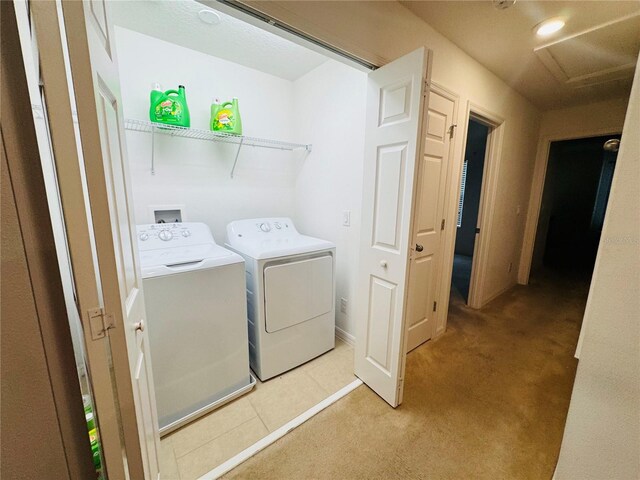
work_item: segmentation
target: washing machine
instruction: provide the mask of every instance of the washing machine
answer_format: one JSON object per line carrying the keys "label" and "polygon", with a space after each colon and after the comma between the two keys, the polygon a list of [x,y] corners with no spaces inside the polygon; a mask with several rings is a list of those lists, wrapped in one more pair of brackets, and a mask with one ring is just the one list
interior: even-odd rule
{"label": "washing machine", "polygon": [[256,383],[249,370],[244,260],[241,256],[215,243],[209,227],[203,223],[141,224],[137,230],[153,374],[160,432],[164,435],[235,398],[249,391]]}
{"label": "washing machine", "polygon": [[302,364],[334,348],[335,344],[335,245],[331,242],[299,234],[290,218],[262,218],[234,221],[227,225],[227,247],[241,255],[245,259],[247,305],[248,313],[250,366],[259,378],[264,381]]}

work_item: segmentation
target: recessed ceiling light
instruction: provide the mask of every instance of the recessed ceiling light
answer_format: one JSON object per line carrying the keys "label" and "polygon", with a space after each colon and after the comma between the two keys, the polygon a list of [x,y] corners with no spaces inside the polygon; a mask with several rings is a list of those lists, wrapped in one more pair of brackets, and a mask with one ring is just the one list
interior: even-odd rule
{"label": "recessed ceiling light", "polygon": [[205,9],[198,11],[198,16],[202,22],[207,23],[205,24],[215,25],[220,23],[220,18],[219,14],[212,10]]}
{"label": "recessed ceiling light", "polygon": [[548,36],[562,29],[565,25],[565,21],[561,18],[553,18],[546,20],[534,27],[536,34],[540,36]]}

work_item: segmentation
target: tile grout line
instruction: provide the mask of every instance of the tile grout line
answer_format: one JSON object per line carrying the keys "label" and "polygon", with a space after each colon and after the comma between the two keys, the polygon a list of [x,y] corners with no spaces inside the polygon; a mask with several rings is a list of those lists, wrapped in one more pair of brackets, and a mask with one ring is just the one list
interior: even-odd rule
{"label": "tile grout line", "polygon": [[320,390],[324,392],[324,394],[329,396],[336,392],[330,392],[321,385],[310,373],[305,371],[306,372],[303,372],[306,376],[310,378],[312,382],[316,384],[320,389]]}
{"label": "tile grout line", "polygon": [[301,414],[289,422],[268,435],[217,467],[202,476],[197,480],[214,480],[228,472],[278,440],[323,410],[347,395],[364,383],[359,378],[352,382],[343,388]]}
{"label": "tile grout line", "polygon": [[[173,450],[175,459],[181,458],[223,435],[233,430],[243,424],[251,420],[259,414],[248,398],[243,396],[224,406],[220,410],[212,411],[207,415],[211,415],[222,412],[224,408],[233,405],[233,403],[238,402],[246,398],[250,406],[254,413],[254,415],[240,423],[220,433],[195,447],[180,455],[175,452],[174,442],[175,444],[174,436],[184,429],[188,429],[191,425],[188,424],[167,436],[166,439],[171,441],[172,450]],[[204,420],[207,416],[194,420],[192,424],[197,424],[197,422]]]}
{"label": "tile grout line", "polygon": [[[258,410],[252,401],[249,397],[247,399],[250,405],[254,411],[255,411],[256,415],[261,422],[265,428],[267,432],[271,433],[271,431],[266,424],[264,420],[260,414]],[[255,379],[258,379],[257,375]],[[259,381],[263,384],[264,382]]]}
{"label": "tile grout line", "polygon": [[253,404],[253,403],[250,402],[252,407],[256,413],[256,415],[261,422],[267,432],[271,433],[271,431],[267,426],[264,420],[258,411]]}
{"label": "tile grout line", "polygon": [[232,428],[209,440],[183,454],[179,456],[174,451],[174,455],[177,460],[184,457],[189,454],[194,452],[196,450],[203,447],[225,435],[233,431],[258,417],[259,419],[259,416],[256,411],[256,415],[238,424]]}
{"label": "tile grout line", "polygon": [[[165,440],[166,443],[170,449],[172,457],[172,460],[175,465],[175,469],[178,474],[178,479],[176,480],[181,480],[181,476],[179,468],[177,461],[177,455],[176,455],[172,440],[168,438],[169,439]],[[162,439],[161,441],[161,445],[160,450],[158,453],[158,462],[160,465],[161,461],[160,459],[162,447]]]}

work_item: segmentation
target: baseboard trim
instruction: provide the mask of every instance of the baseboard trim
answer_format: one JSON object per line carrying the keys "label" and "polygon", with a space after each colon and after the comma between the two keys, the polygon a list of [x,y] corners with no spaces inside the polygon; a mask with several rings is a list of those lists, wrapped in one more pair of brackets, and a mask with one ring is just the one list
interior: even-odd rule
{"label": "baseboard trim", "polygon": [[501,289],[500,289],[483,300],[481,305],[478,309],[482,308],[488,304],[490,302],[513,288],[517,285],[518,285],[517,282],[514,282]]}
{"label": "baseboard trim", "polygon": [[337,326],[335,328],[335,332],[336,336],[347,343],[352,346],[355,346],[355,337],[344,330]]}
{"label": "baseboard trim", "polygon": [[198,480],[214,480],[227,473],[239,465],[270,445],[320,412],[348,394],[364,383],[359,378],[352,382],[337,392],[333,394],[281,427],[260,440],[214,469],[201,476]]}

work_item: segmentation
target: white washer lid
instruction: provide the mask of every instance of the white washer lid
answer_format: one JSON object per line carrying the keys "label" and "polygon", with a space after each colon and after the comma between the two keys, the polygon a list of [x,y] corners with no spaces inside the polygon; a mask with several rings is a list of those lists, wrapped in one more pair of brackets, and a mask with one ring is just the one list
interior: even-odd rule
{"label": "white washer lid", "polygon": [[227,227],[228,246],[241,253],[255,259],[273,258],[328,250],[336,248],[334,243],[328,241],[299,234],[290,218],[282,217],[274,218],[266,218],[242,220],[231,222]]}

